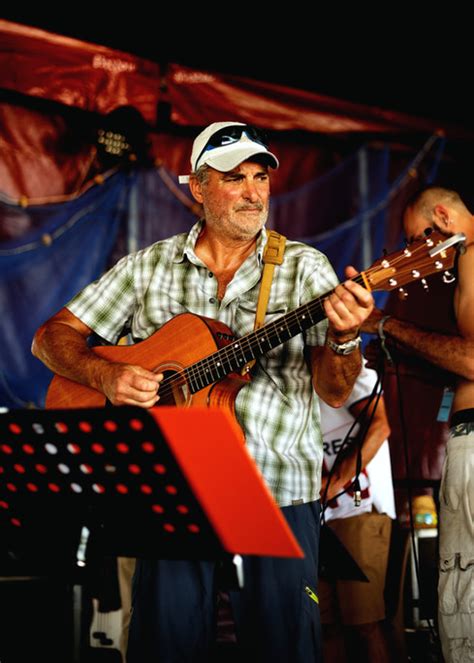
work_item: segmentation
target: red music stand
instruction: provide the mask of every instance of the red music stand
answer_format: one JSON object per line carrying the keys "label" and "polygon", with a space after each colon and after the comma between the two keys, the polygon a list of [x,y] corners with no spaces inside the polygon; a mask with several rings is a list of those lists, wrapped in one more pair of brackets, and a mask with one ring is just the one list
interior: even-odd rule
{"label": "red music stand", "polygon": [[73,410],[13,410],[0,415],[0,564],[3,557],[26,569],[29,574],[64,568],[75,562],[80,530],[85,526],[93,533],[98,550],[105,555],[185,559],[213,559],[229,553],[291,557],[302,557],[303,553],[241,440],[241,431],[228,413],[220,409],[163,407],[150,409],[123,407]]}

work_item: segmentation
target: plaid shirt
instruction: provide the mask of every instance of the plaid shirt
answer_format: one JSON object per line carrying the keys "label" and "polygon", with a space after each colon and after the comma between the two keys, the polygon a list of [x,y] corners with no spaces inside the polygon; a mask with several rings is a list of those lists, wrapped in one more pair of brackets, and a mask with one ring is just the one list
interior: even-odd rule
{"label": "plaid shirt", "polygon": [[[130,331],[135,340],[147,338],[171,318],[183,312],[189,312],[219,320],[229,326],[238,338],[253,330],[263,264],[262,256],[267,234],[263,232],[257,242],[257,250],[244,261],[228,285],[222,302],[217,299],[217,280],[195,253],[194,248],[204,222],[200,221],[186,234],[177,235],[122,258],[112,269],[73,298],[67,305],[68,309],[105,340],[115,344],[124,331]],[[304,502],[318,499],[323,455],[319,416],[319,402],[312,386],[311,375],[303,353],[305,346],[324,345],[327,323],[323,321],[303,334],[298,335],[263,355],[254,367],[252,381],[240,390],[235,402],[237,418],[246,436],[247,447],[278,503],[283,506],[301,498]],[[287,241],[283,264],[275,269],[265,323],[269,322],[336,287],[338,280],[326,257],[316,250],[301,243]]]}

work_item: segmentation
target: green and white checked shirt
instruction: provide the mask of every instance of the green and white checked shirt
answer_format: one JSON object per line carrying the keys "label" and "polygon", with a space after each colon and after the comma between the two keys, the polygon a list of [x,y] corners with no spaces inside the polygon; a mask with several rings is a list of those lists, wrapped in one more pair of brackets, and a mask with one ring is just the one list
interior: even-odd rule
{"label": "green and white checked shirt", "polygon": [[[123,258],[108,272],[77,295],[67,304],[67,308],[100,336],[114,344],[127,329],[135,340],[147,338],[169,320],[180,313],[189,312],[219,320],[229,326],[238,338],[253,330],[263,264],[262,256],[267,234],[262,232],[257,244],[257,250],[245,260],[228,285],[223,301],[217,300],[217,280],[195,253],[194,248],[204,222],[198,221],[188,234],[179,234]],[[312,386],[311,375],[303,353],[305,345],[324,345],[327,323],[323,321],[267,353],[256,362],[251,383],[240,390],[236,400],[236,414],[246,436],[247,446],[276,500],[282,507],[302,498],[305,503],[319,498],[323,454],[318,399]],[[288,241],[282,266],[276,266],[265,321],[267,323],[334,288],[338,280],[327,258],[317,250],[298,242]],[[173,360],[173,347],[169,357]]]}

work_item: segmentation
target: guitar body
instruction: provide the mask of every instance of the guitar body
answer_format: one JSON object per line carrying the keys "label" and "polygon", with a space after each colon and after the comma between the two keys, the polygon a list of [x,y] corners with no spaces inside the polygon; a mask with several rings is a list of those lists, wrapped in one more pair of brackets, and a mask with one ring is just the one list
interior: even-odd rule
{"label": "guitar body", "polygon": [[[134,345],[122,346],[100,346],[92,349],[100,356],[111,361],[138,365],[157,373],[162,372],[167,377],[182,373],[184,369],[231,343],[235,340],[233,333],[224,323],[189,313],[184,313],[173,318],[147,339]],[[159,399],[157,405],[171,405],[183,407],[200,406],[215,406],[227,409],[235,417],[234,403],[238,392],[243,385],[249,383],[250,377],[231,372],[227,377],[192,394],[183,378],[181,386],[175,388]],[[47,409],[58,408],[98,407],[106,405],[106,398],[101,392],[61,376],[55,375],[51,383],[45,400]]]}

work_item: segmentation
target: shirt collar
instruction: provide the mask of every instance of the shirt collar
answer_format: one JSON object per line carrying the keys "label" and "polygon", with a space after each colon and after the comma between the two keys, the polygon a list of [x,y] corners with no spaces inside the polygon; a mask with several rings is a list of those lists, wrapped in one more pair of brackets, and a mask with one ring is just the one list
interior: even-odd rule
{"label": "shirt collar", "polygon": [[[189,232],[184,245],[177,247],[173,262],[178,263],[183,262],[185,257],[194,262],[197,260],[201,262],[197,257],[195,253],[195,245],[204,225],[204,219],[201,219],[194,224]],[[263,254],[268,240],[265,226],[257,239],[256,250],[256,254],[259,266],[261,266],[263,262]]]}
{"label": "shirt collar", "polygon": [[198,238],[202,230],[204,224],[204,220],[200,218],[192,227],[187,236],[185,243],[177,246],[173,262],[179,263],[184,261],[185,255],[189,259],[193,258],[195,262],[197,258],[194,250]]}

